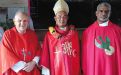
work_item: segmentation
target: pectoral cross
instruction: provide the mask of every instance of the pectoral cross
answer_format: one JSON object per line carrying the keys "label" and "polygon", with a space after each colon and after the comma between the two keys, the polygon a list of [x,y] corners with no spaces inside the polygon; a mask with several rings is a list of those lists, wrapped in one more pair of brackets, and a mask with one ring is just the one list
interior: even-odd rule
{"label": "pectoral cross", "polygon": [[26,56],[25,49],[23,47],[22,52],[22,53],[24,57],[24,62],[26,58]]}

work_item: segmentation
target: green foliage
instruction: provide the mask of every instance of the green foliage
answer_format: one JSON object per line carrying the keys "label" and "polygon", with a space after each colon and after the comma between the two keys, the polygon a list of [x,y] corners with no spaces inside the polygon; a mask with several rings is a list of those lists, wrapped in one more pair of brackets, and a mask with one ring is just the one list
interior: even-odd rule
{"label": "green foliage", "polygon": [[8,25],[6,25],[8,24],[4,22],[0,22],[0,26],[3,27],[4,30],[9,29]]}
{"label": "green foliage", "polygon": [[12,28],[14,24],[13,23],[13,22],[9,20],[10,21],[4,22],[0,22],[0,26],[3,27],[4,31],[5,30]]}

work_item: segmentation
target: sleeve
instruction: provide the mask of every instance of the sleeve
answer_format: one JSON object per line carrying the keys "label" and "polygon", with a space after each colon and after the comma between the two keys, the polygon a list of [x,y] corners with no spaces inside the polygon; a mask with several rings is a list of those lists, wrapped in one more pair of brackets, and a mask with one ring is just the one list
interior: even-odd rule
{"label": "sleeve", "polygon": [[40,66],[40,63],[41,59],[40,61],[41,57],[41,52],[42,50],[37,36],[35,32],[34,35],[35,37],[33,38],[37,39],[34,41],[36,41],[35,46],[36,44],[36,49],[35,47],[36,51],[34,58],[33,57],[32,61],[35,61],[38,66]]}
{"label": "sleeve", "polygon": [[42,54],[41,65],[42,66],[45,68],[50,69],[50,60],[49,47],[48,35],[46,34],[45,38],[44,39],[42,50]]}
{"label": "sleeve", "polygon": [[50,75],[50,70],[47,68],[43,66],[42,67],[42,75]]}
{"label": "sleeve", "polygon": [[87,42],[87,37],[86,32],[85,30],[82,34],[81,43],[81,48],[82,50],[81,55],[82,59],[81,57],[82,64],[81,62],[82,70],[82,72],[85,73],[84,71],[86,71],[86,65],[87,67],[86,60],[87,56],[86,58],[87,54],[87,49],[86,51]]}
{"label": "sleeve", "polygon": [[5,72],[15,64],[19,61],[20,61],[18,57],[15,55],[13,45],[11,43],[11,39],[13,39],[9,37],[12,36],[12,34],[11,36],[9,31],[6,31],[3,36],[0,46],[1,50],[0,48],[0,63],[1,69],[2,71],[0,72],[4,73]]}
{"label": "sleeve", "polygon": [[35,56],[33,60],[34,61],[35,61],[37,65],[38,65],[40,58],[39,56]]}
{"label": "sleeve", "polygon": [[18,73],[19,71],[23,69],[26,63],[27,62],[21,61],[18,62],[13,66],[11,68],[14,72]]}

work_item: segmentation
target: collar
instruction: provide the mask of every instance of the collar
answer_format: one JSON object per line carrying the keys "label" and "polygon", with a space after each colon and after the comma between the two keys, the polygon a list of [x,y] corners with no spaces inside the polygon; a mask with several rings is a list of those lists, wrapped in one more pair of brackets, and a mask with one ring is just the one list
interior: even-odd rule
{"label": "collar", "polygon": [[105,22],[98,25],[103,27],[105,26],[108,26],[108,22],[110,22],[109,21]]}

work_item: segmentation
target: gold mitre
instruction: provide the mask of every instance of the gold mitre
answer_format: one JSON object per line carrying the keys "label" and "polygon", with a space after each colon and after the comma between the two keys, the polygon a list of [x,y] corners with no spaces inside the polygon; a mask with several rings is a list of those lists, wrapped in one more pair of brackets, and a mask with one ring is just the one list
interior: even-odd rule
{"label": "gold mitre", "polygon": [[60,11],[65,11],[68,15],[69,11],[69,8],[67,3],[63,0],[58,0],[55,4],[53,9],[55,14]]}

